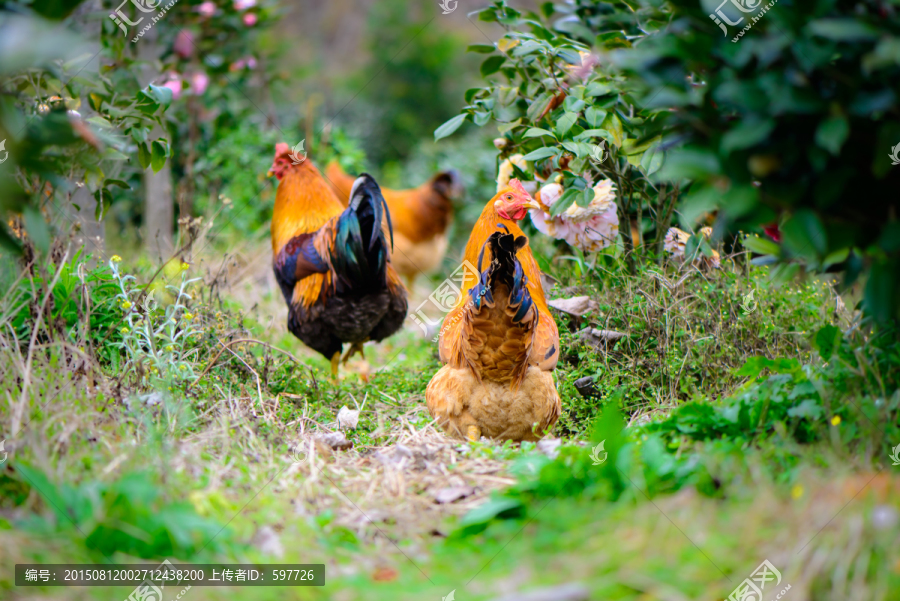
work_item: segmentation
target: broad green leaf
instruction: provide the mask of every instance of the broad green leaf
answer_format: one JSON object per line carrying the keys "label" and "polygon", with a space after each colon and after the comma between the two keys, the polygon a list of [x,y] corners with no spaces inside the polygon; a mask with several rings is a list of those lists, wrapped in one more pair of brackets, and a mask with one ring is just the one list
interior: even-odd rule
{"label": "broad green leaf", "polygon": [[559,118],[555,129],[558,136],[563,137],[572,127],[577,120],[578,116],[577,113],[570,112],[566,112]]}
{"label": "broad green leaf", "polygon": [[576,203],[580,206],[585,207],[589,205],[593,201],[595,194],[593,188],[586,187],[581,194],[576,197]]}
{"label": "broad green leaf", "polygon": [[518,117],[517,119],[508,123],[500,123],[498,126],[498,133],[504,134],[521,125],[522,119]]}
{"label": "broad green leaf", "polygon": [[50,245],[50,230],[39,210],[29,203],[23,211],[23,215],[24,227],[29,237],[33,242],[36,248],[43,253],[47,253]]}
{"label": "broad green leaf", "polygon": [[140,164],[143,169],[147,169],[151,163],[151,154],[148,148],[146,143],[139,143],[138,146],[138,156]]}
{"label": "broad green leaf", "polygon": [[821,122],[817,128],[815,136],[816,144],[829,152],[833,155],[838,155],[849,133],[849,125],[847,119],[842,116],[832,116]]}
{"label": "broad green leaf", "polygon": [[815,35],[827,38],[836,41],[857,41],[874,39],[878,37],[878,30],[870,25],[859,20],[850,18],[824,18],[809,22],[807,26],[810,32]]}
{"label": "broad green leaf", "polygon": [[551,98],[550,94],[544,92],[537,96],[532,102],[526,112],[526,119],[532,122],[536,122],[543,111],[546,109]]}
{"label": "broad green leaf", "polygon": [[505,62],[506,58],[502,56],[491,56],[482,63],[480,70],[482,77],[485,77],[497,72]]}
{"label": "broad green leaf", "polygon": [[532,127],[527,130],[523,136],[525,138],[531,138],[543,136],[548,135],[555,138],[556,137],[553,133],[548,130],[540,128]]}
{"label": "broad green leaf", "polygon": [[780,246],[773,241],[758,236],[750,235],[746,235],[741,241],[744,247],[753,252],[762,255],[778,255],[780,252]]}
{"label": "broad green leaf", "polygon": [[450,119],[436,129],[434,133],[434,139],[437,141],[450,135],[456,131],[463,123],[467,119],[468,115],[466,112]]}
{"label": "broad green leaf", "polygon": [[598,128],[600,127],[607,115],[607,111],[594,107],[589,107],[585,112],[585,117],[588,123],[591,127]]}
{"label": "broad green leaf", "polygon": [[575,154],[577,158],[584,158],[590,155],[591,150],[590,146],[582,142],[566,141],[562,143],[563,148]]}
{"label": "broad green leaf", "polygon": [[793,255],[803,257],[814,263],[826,254],[827,248],[827,235],[822,223],[816,214],[808,209],[800,209],[789,218],[780,228],[784,245]]}
{"label": "broad green leaf", "polygon": [[744,120],[724,134],[721,139],[720,146],[722,153],[727,155],[734,151],[752,147],[765,140],[766,140],[774,127],[774,120],[770,119],[762,122],[751,120]]}
{"label": "broad green leaf", "polygon": [[151,151],[151,167],[154,172],[159,172],[165,165],[167,154],[167,146],[162,143],[158,140],[152,142]]}
{"label": "broad green leaf", "polygon": [[467,51],[470,52],[485,54],[489,54],[495,51],[496,47],[492,45],[473,44],[468,46]]}
{"label": "broad green leaf", "polygon": [[550,209],[550,214],[552,218],[563,213],[575,202],[578,197],[583,195],[583,191],[576,188],[568,188],[553,205]]}
{"label": "broad green leaf", "polygon": [[824,361],[829,361],[833,355],[835,350],[839,348],[842,335],[841,330],[833,325],[826,325],[818,330],[814,340],[816,349]]}
{"label": "broad green leaf", "polygon": [[535,150],[529,153],[524,156],[524,160],[528,161],[532,161],[544,159],[552,156],[556,156],[559,154],[559,150],[555,148],[547,147],[543,147]]}

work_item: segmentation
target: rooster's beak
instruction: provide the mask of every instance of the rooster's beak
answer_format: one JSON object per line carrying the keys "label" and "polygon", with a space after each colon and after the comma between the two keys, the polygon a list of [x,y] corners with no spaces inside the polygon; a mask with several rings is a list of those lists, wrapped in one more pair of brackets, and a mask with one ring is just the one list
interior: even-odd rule
{"label": "rooster's beak", "polygon": [[539,210],[543,210],[543,208],[538,202],[533,199],[529,199],[524,205],[526,208]]}
{"label": "rooster's beak", "polygon": [[274,173],[273,169],[270,168],[267,172],[266,177],[271,177],[275,174]]}

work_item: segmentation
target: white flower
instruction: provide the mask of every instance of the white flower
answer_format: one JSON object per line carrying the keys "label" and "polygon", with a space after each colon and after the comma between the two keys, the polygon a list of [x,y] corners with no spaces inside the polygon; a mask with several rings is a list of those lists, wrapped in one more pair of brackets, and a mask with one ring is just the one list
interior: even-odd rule
{"label": "white flower", "polygon": [[603,180],[593,187],[594,197],[589,206],[583,207],[574,203],[562,214],[552,218],[549,214],[549,209],[563,193],[563,187],[557,183],[548,184],[541,188],[539,195],[539,201],[547,210],[530,209],[531,220],[539,231],[551,237],[564,240],[571,245],[587,252],[594,252],[614,244],[618,231],[617,206],[615,202],[615,188],[611,180]]}
{"label": "white flower", "polygon": [[513,175],[513,164],[523,170],[527,170],[527,164],[522,154],[515,154],[501,162],[498,172],[497,183],[497,192],[500,192],[503,188],[507,186]]}

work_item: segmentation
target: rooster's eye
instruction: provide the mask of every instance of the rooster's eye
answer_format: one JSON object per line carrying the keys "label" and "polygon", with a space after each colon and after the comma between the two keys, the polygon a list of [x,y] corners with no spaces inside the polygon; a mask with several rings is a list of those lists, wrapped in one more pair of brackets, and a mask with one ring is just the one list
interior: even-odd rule
{"label": "rooster's eye", "polygon": [[507,195],[505,199],[510,201],[514,198],[510,195]]}

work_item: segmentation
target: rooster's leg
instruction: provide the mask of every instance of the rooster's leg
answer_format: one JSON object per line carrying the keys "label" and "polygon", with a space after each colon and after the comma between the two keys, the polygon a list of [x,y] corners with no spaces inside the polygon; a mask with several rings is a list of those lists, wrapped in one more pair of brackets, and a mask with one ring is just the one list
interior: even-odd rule
{"label": "rooster's leg", "polygon": [[467,436],[468,440],[473,441],[478,441],[481,437],[481,431],[478,425],[469,425],[467,428]]}
{"label": "rooster's leg", "polygon": [[337,382],[338,379],[338,369],[341,356],[340,350],[332,356],[331,361],[331,365],[332,379]]}
{"label": "rooster's leg", "polygon": [[363,346],[364,342],[354,342],[344,355],[340,361],[345,364],[355,353],[359,353],[365,361]]}

